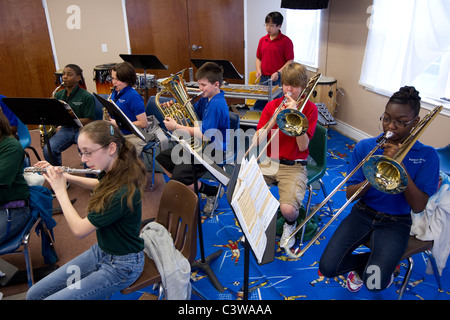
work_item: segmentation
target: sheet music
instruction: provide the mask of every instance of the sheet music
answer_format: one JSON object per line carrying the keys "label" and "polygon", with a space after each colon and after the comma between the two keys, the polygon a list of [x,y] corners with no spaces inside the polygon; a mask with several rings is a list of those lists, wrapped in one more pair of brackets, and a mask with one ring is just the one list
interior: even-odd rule
{"label": "sheet music", "polygon": [[[113,105],[116,108],[113,110],[121,114],[123,118],[131,128],[132,129],[131,131],[144,141],[147,142],[146,138],[143,133],[143,129],[140,128],[135,125],[124,113],[117,105],[114,101],[110,100],[107,100],[95,93],[94,94],[94,95],[108,111],[109,112],[114,116],[113,112],[108,109],[112,107],[110,106]],[[116,119],[116,123],[117,121],[119,119]],[[108,105],[108,103],[111,104],[111,105]]]}
{"label": "sheet music", "polygon": [[259,263],[261,263],[267,243],[267,239],[265,233],[271,221],[279,206],[278,200],[273,196],[264,180],[263,176],[258,165],[254,155],[249,161],[244,158],[241,167],[236,184],[231,204],[238,219],[245,235],[250,244]]}
{"label": "sheet music", "polygon": [[69,104],[64,101],[60,100],[57,101],[61,102],[64,106],[66,110],[67,110],[69,114],[73,119],[74,121],[80,128],[84,126],[83,125],[72,109]]}

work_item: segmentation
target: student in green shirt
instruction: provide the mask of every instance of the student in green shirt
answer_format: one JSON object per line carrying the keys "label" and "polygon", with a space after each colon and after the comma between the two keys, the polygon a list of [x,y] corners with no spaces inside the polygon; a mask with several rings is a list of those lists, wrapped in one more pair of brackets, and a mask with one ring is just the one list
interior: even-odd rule
{"label": "student in green shirt", "polygon": [[[86,164],[88,168],[101,170],[98,179],[79,176],[59,172],[57,167],[53,167],[44,161],[38,162],[35,166],[46,167],[48,171],[43,175],[52,187],[59,202],[70,229],[78,238],[82,238],[95,231],[98,242],[89,249],[32,286],[28,292],[27,299],[54,299],[58,300],[75,299],[102,299],[132,284],[141,274],[144,264],[143,241],[139,236],[141,218],[143,189],[146,183],[146,173],[144,165],[137,157],[134,146],[126,140],[118,128],[104,120],[90,123],[82,128],[78,140],[78,147],[82,162]],[[88,217],[81,217],[71,203],[66,188],[67,181],[94,191],[88,206]]]}
{"label": "student in green shirt", "polygon": [[28,201],[29,195],[29,189],[23,175],[24,150],[20,143],[12,134],[9,122],[0,107],[0,245],[6,242],[22,230],[30,218],[30,209]]}
{"label": "student in green shirt", "polygon": [[[55,99],[63,101],[69,104],[75,114],[81,122],[83,126],[94,120],[95,116],[95,101],[93,95],[81,87],[80,86],[84,81],[82,70],[78,65],[73,64],[69,64],[64,67],[63,71],[62,80],[64,84],[64,89],[55,93]],[[51,137],[49,141],[53,160],[53,165],[58,166],[62,165],[61,153],[77,142],[79,131],[79,127],[61,126],[56,134]],[[50,153],[46,144],[43,148],[43,152],[45,160],[51,163]]]}

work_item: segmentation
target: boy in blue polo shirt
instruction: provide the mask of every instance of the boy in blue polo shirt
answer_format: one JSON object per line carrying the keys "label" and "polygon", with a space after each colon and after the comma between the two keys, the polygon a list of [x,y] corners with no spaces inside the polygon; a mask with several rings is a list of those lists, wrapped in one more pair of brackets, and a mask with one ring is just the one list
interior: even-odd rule
{"label": "boy in blue polo shirt", "polygon": [[[201,127],[196,127],[186,126],[179,124],[173,119],[169,117],[165,117],[164,124],[169,131],[182,130],[189,133],[191,137],[202,137],[202,141],[207,141],[208,145],[204,148],[205,154],[208,149],[212,158],[219,158],[226,150],[230,125],[228,106],[224,96],[224,92],[220,89],[223,79],[223,68],[212,62],[207,62],[198,69],[196,76],[200,91],[202,91],[202,97],[194,106],[198,119],[201,123]],[[181,182],[188,186],[194,191],[193,170],[191,163],[176,164],[180,156],[177,152],[178,148],[172,148],[164,150],[155,158],[170,178]],[[198,181],[198,191],[209,197],[208,204],[214,203],[214,197],[217,193],[217,187],[212,186]],[[207,172],[206,168],[202,165],[195,165],[198,179]],[[204,207],[204,212],[212,211],[209,205]],[[166,102],[170,104],[174,102]]]}
{"label": "boy in blue polo shirt", "polygon": [[[348,272],[347,287],[352,292],[358,291],[364,283],[369,291],[377,292],[386,289],[393,281],[393,273],[408,245],[411,225],[411,212],[418,213],[424,210],[430,197],[437,191],[439,180],[439,159],[435,149],[416,141],[402,161],[402,165],[407,172],[408,180],[406,189],[402,193],[394,194],[384,193],[373,188],[369,183],[358,196],[359,200],[353,207],[350,213],[341,223],[329,241],[321,258],[319,269],[324,276],[331,278]],[[419,92],[414,87],[404,86],[390,98],[381,119],[384,132],[390,131],[394,134],[375,154],[382,154],[391,158],[397,153],[399,144],[403,143],[419,120],[420,100]],[[356,144],[348,170],[350,173],[376,145],[378,137],[363,140]],[[351,197],[364,182],[365,178],[361,168],[347,181],[347,198]],[[351,254],[355,249],[369,240],[371,241],[371,251],[363,254]]]}

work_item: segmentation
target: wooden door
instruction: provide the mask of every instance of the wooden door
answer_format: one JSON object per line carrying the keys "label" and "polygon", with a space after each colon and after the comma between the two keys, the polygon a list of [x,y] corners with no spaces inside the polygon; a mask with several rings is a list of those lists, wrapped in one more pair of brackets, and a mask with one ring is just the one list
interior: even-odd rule
{"label": "wooden door", "polygon": [[0,5],[1,18],[0,21],[0,59],[1,63],[0,82],[0,94],[10,97],[50,97],[55,87],[55,67],[51,45],[44,11],[41,0],[24,1],[8,0],[1,0]]}
{"label": "wooden door", "polygon": [[[188,8],[190,51],[191,58],[198,59],[227,60],[231,62],[239,73],[243,76],[245,71],[244,48],[244,29],[243,6],[243,1],[239,0],[222,0],[218,1],[188,0]],[[244,83],[244,81],[238,81],[231,79],[225,79],[229,82],[234,83]]]}
{"label": "wooden door", "polygon": [[[217,0],[213,1],[187,0],[127,0],[127,12],[131,49],[133,54],[153,54],[164,64],[169,66],[168,70],[150,70],[149,73],[155,74],[157,78],[166,77],[183,69],[193,66],[190,61],[191,58],[218,59],[225,59],[231,61],[240,73],[244,75],[244,47],[243,0]],[[191,50],[194,44],[202,48],[197,50]],[[188,79],[187,71],[184,78]]]}

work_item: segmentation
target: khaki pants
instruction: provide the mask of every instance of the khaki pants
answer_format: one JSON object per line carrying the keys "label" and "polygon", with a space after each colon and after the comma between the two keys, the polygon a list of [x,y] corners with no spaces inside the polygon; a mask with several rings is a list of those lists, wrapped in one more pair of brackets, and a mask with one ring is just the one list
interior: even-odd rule
{"label": "khaki pants", "polygon": [[269,159],[263,163],[258,164],[262,172],[262,173],[267,184],[271,184],[278,183],[279,195],[280,196],[279,200],[280,204],[289,204],[293,206],[298,210],[302,207],[302,203],[306,190],[306,185],[308,180],[306,167],[301,164],[289,165],[285,165]]}

